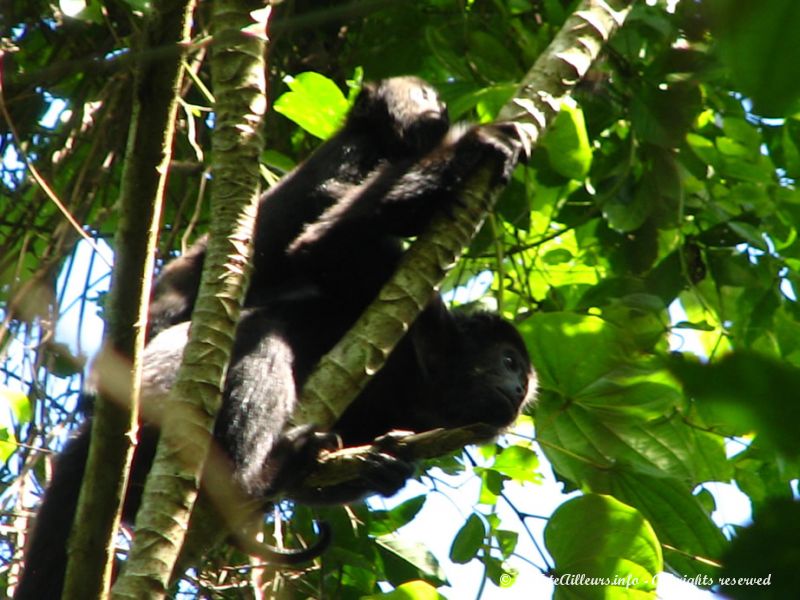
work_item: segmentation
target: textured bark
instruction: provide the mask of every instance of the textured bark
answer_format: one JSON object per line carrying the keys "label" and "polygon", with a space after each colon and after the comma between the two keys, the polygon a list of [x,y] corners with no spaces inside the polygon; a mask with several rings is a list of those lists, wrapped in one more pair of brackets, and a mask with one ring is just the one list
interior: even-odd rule
{"label": "textured bark", "polygon": [[[151,275],[167,169],[172,151],[178,91],[180,86],[182,53],[175,53],[170,60],[140,63],[135,86],[136,96],[129,134],[120,202],[121,212],[115,243],[116,256],[112,279],[108,320],[103,351],[97,367],[101,379],[105,364],[132,359],[132,368],[112,368],[115,388],[124,390],[121,395],[102,389],[96,402],[91,444],[79,502],[68,547],[68,562],[63,597],[78,599],[106,597],[111,580],[114,543],[132,456],[138,417],[139,379]],[[193,2],[189,0],[165,0],[158,4],[146,31],[143,47],[175,46],[188,41]]]}
{"label": "textured bark", "polygon": [[213,42],[211,67],[215,98],[215,127],[212,139],[214,153],[211,234],[205,266],[189,339],[177,380],[166,403],[156,458],[145,488],[142,507],[137,516],[134,544],[122,575],[113,590],[113,598],[157,598],[164,597],[187,531],[189,518],[197,496],[199,479],[209,447],[241,304],[248,281],[252,231],[260,189],[259,158],[264,145],[262,123],[266,108],[265,58],[267,11],[263,2],[248,0],[219,0],[213,4]]}

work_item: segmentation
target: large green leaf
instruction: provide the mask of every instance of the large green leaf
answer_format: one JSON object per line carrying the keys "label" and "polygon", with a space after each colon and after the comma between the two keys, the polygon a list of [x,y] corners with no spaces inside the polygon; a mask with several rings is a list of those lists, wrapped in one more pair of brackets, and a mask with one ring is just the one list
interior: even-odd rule
{"label": "large green leaf", "polygon": [[712,520],[698,497],[691,494],[690,488],[675,479],[654,477],[630,473],[620,469],[609,475],[607,493],[639,510],[653,526],[661,543],[666,545],[664,560],[677,572],[686,577],[701,575],[709,577],[718,574],[714,564],[720,560],[727,543],[722,533]]}
{"label": "large green leaf", "polygon": [[[555,562],[554,576],[557,584],[554,598],[582,598],[591,599],[626,598],[635,599],[656,598],[656,576],[663,568],[661,548],[652,527],[638,511],[609,496],[591,494],[578,497],[564,503],[554,512],[545,529],[545,543]],[[581,543],[573,543],[579,538]]]}
{"label": "large green leaf", "polygon": [[686,361],[676,362],[673,366],[673,371],[682,381],[687,390],[700,405],[708,421],[725,425],[738,434],[757,432],[767,441],[788,455],[796,457],[800,454],[800,439],[797,434],[797,425],[800,421],[800,369],[791,366],[760,355],[748,352],[738,352],[726,357],[717,363],[704,365]]}
{"label": "large green leaf", "polygon": [[314,72],[305,72],[293,77],[287,76],[285,80],[290,89],[274,101],[274,110],[284,115],[318,138],[327,139],[338,129],[343,121],[349,107],[347,99],[336,84],[330,79]]}
{"label": "large green leaf", "polygon": [[423,543],[416,543],[407,541],[398,536],[386,536],[375,539],[383,560],[386,576],[389,582],[398,585],[403,582],[413,579],[424,579],[437,585],[443,585],[447,583],[446,575],[436,558]]}
{"label": "large green leaf", "polygon": [[422,581],[411,581],[401,585],[394,590],[383,594],[364,596],[362,600],[446,600],[445,596],[438,593],[434,587],[427,583]]}
{"label": "large green leaf", "polygon": [[554,170],[565,177],[578,180],[585,178],[591,168],[592,160],[592,153],[586,129],[586,124],[582,110],[568,101],[562,107],[554,122],[548,130],[541,143],[543,147],[547,149],[549,162]]}
{"label": "large green leaf", "polygon": [[711,0],[710,4],[714,18],[714,31],[718,36],[720,53],[735,81],[746,95],[753,99],[755,111],[772,116],[782,116],[797,107],[797,101],[800,96],[800,50],[795,42],[795,36],[800,27],[800,13],[795,0],[770,0],[766,3],[753,0]]}

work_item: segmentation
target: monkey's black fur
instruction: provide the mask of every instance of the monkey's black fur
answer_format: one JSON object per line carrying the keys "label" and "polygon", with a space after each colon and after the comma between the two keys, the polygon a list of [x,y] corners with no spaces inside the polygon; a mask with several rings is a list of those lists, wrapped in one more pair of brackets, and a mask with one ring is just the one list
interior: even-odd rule
{"label": "monkey's black fur", "polygon": [[[342,130],[261,199],[256,227],[253,273],[236,337],[214,437],[231,461],[234,481],[251,497],[268,497],[287,490],[302,501],[341,504],[375,492],[392,495],[412,472],[412,466],[390,452],[377,454],[361,480],[318,490],[297,487],[329,438],[310,427],[286,428],[302,387],[317,361],[344,335],[394,271],[402,252],[401,237],[421,233],[435,212],[453,206],[463,181],[477,165],[490,160],[498,178],[507,178],[516,160],[516,147],[502,127],[484,126],[450,130],[445,108],[428,84],[411,77],[390,79],[364,88]],[[534,390],[535,380],[524,344],[515,329],[494,315],[450,313],[437,296],[423,312],[387,361],[332,429],[346,445],[367,443],[393,429],[422,430],[484,422],[501,429],[512,422]],[[167,266],[157,281],[150,310],[151,340],[146,353],[144,387],[158,392],[170,386],[185,342],[206,249],[205,239]],[[88,429],[67,446],[43,505],[26,558],[26,567],[17,598],[47,598],[35,584],[44,578],[56,580],[45,594],[60,590],[66,542],[85,460]],[[154,430],[147,427],[137,450],[125,510],[126,521],[133,517],[140,498],[140,487],[152,459]],[[286,564],[319,552],[317,546],[299,555],[275,556],[276,562]]]}
{"label": "monkey's black fur", "polygon": [[[262,197],[257,215],[252,280],[245,302],[246,306],[262,306],[277,294],[295,294],[302,290],[304,275],[286,250],[290,243],[325,211],[338,202],[344,194],[363,185],[372,174],[390,164],[399,163],[412,165],[441,142],[450,127],[446,108],[430,85],[415,77],[398,77],[374,84],[367,83],[357,99],[342,129]],[[151,337],[173,324],[189,320],[196,298],[207,243],[204,237],[181,257],[167,265],[156,283],[149,313],[149,324]]]}

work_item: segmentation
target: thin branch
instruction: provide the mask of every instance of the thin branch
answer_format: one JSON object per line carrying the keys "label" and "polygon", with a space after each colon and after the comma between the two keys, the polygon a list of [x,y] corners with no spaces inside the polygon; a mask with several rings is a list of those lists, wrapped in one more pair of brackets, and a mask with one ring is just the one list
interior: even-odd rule
{"label": "thin branch", "polygon": [[111,265],[106,259],[94,240],[84,229],[82,225],[75,219],[68,209],[61,201],[46,180],[39,172],[27,153],[9,113],[4,99],[3,76],[3,66],[4,52],[0,50],[0,113],[3,117],[15,142],[16,149],[34,180],[44,192],[50,201],[55,205],[79,236],[83,238],[110,269]]}

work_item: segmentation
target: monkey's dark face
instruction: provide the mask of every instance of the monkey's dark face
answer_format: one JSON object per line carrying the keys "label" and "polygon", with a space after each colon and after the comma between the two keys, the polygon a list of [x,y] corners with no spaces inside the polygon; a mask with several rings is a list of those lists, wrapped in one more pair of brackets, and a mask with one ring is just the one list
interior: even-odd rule
{"label": "monkey's dark face", "polygon": [[496,398],[497,409],[495,413],[496,419],[491,424],[501,426],[508,425],[517,417],[525,406],[535,395],[537,384],[536,374],[531,365],[526,351],[524,355],[517,346],[510,343],[503,343],[486,350],[486,362],[476,369],[475,376],[484,378],[486,387],[490,390],[490,395]]}
{"label": "monkey's dark face", "polygon": [[537,387],[537,378],[524,347],[511,341],[506,340],[493,343],[489,340],[486,345],[476,351],[472,361],[472,367],[461,375],[461,380],[454,390],[459,396],[458,410],[452,415],[459,425],[481,422],[501,428],[511,425],[534,395]]}
{"label": "monkey's dark face", "polygon": [[433,353],[430,346],[418,345],[418,357],[426,379],[425,388],[431,390],[430,400],[424,404],[429,410],[416,416],[419,422],[410,427],[416,431],[446,426],[451,427],[482,423],[494,426],[499,430],[511,424],[536,394],[537,378],[522,338],[514,327],[495,315],[484,313],[462,315],[455,313],[456,333],[444,342],[446,353]]}
{"label": "monkey's dark face", "polygon": [[463,391],[459,417],[466,423],[481,421],[500,428],[510,425],[535,396],[537,385],[537,378],[523,340],[518,331],[511,325],[495,315],[478,313],[466,318],[459,318],[462,352],[470,358],[466,361],[471,368],[463,371],[461,387]]}

